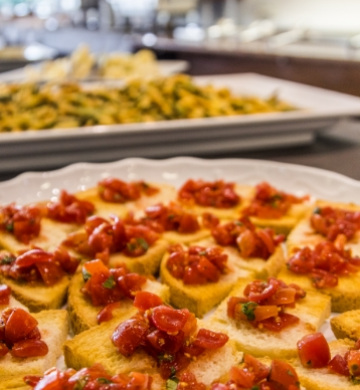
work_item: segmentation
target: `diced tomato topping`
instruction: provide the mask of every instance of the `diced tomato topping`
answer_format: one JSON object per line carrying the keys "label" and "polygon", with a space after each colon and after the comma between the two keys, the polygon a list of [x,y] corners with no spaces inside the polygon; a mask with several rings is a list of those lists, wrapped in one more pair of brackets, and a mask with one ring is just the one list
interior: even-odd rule
{"label": "diced tomato topping", "polygon": [[244,217],[237,221],[230,222],[220,225],[215,226],[212,230],[212,235],[218,244],[224,246],[235,246],[239,251],[241,256],[245,258],[254,257],[258,257],[266,260],[274,253],[275,249],[284,239],[284,235],[275,235],[274,231],[268,228],[262,229],[256,228],[251,222],[248,217]]}
{"label": "diced tomato topping", "polygon": [[120,203],[124,203],[128,201],[136,200],[140,198],[142,194],[147,196],[151,196],[159,192],[159,189],[143,181],[135,182],[131,182],[127,183],[119,179],[115,178],[108,178],[99,182],[98,185],[99,196],[106,202]]}
{"label": "diced tomato topping", "polygon": [[196,204],[201,206],[219,208],[225,209],[237,206],[241,200],[239,196],[236,192],[234,183],[227,183],[221,180],[212,182],[208,182],[201,180],[192,180],[190,179],[179,189],[178,194],[179,201],[189,204]]}
{"label": "diced tomato topping", "polygon": [[7,206],[0,207],[0,229],[13,234],[17,240],[27,245],[33,238],[39,237],[41,226],[41,219],[44,214],[43,210],[39,207],[31,205],[29,206],[18,206],[14,204],[11,204]]}
{"label": "diced tomato topping", "polygon": [[90,202],[85,200],[81,200],[70,194],[62,189],[59,200],[56,202],[51,202],[47,204],[47,216],[51,219],[66,223],[72,223],[81,224],[85,223],[87,217],[88,217],[93,213],[95,209],[94,205]]}
{"label": "diced tomato topping", "polygon": [[0,356],[5,356],[9,351],[12,356],[22,358],[42,356],[46,355],[48,351],[48,348],[45,342],[41,340],[41,335],[37,326],[38,324],[37,320],[29,313],[21,308],[7,308],[2,312],[0,322],[1,326],[0,339]]}
{"label": "diced tomato topping", "polygon": [[87,220],[84,227],[85,231],[80,232],[74,234],[70,234],[63,244],[73,248],[83,254],[90,257],[100,259],[107,263],[109,259],[110,254],[115,253],[122,252],[128,256],[137,257],[145,254],[152,245],[156,242],[159,237],[158,233],[146,226],[142,225],[129,225],[125,223],[117,218],[112,222],[107,221],[102,218],[93,216]]}
{"label": "diced tomato topping", "polygon": [[0,305],[8,305],[10,301],[11,292],[11,288],[8,286],[4,284],[1,284],[0,287]]}
{"label": "diced tomato topping", "polygon": [[185,371],[180,374],[179,378],[179,382],[176,390],[206,390],[206,387],[204,383],[198,382],[194,374],[188,371]]}
{"label": "diced tomato topping", "polygon": [[108,320],[112,318],[112,313],[115,308],[120,306],[120,301],[127,299],[134,299],[135,295],[147,281],[146,277],[138,274],[129,272],[125,265],[122,265],[117,268],[109,269],[105,265],[101,260],[95,259],[84,264],[82,270],[83,277],[85,283],[81,291],[91,302],[95,306],[105,306],[99,313],[97,318],[99,323]]}
{"label": "diced tomato topping", "polygon": [[355,234],[360,228],[360,211],[352,211],[334,208],[327,206],[326,207],[316,208],[311,217],[311,224],[314,230],[331,241],[335,241],[339,235],[344,235],[348,241],[352,239]]}
{"label": "diced tomato topping", "polygon": [[150,206],[145,209],[145,216],[137,220],[130,214],[125,221],[134,224],[142,224],[158,232],[171,231],[175,231],[182,234],[194,233],[201,228],[196,215],[185,211],[181,206],[171,202],[169,205],[158,204]]}
{"label": "diced tomato topping", "polygon": [[39,249],[32,249],[26,251],[17,257],[9,255],[6,257],[2,257],[0,264],[0,272],[5,276],[16,280],[32,282],[40,281],[47,286],[51,286],[57,283],[69,271],[73,272],[75,271],[80,260],[70,256],[64,248],[59,248],[52,253]]}
{"label": "diced tomato topping", "polygon": [[332,371],[340,375],[346,376],[350,376],[350,373],[346,358],[345,357],[338,354],[332,358],[328,364],[328,368]]}
{"label": "diced tomato topping", "polygon": [[88,390],[106,390],[110,389],[115,390],[150,390],[152,382],[152,377],[147,374],[133,372],[128,375],[126,374],[118,374],[114,376],[109,375],[100,364],[96,364],[91,367],[84,368],[76,372],[74,369],[68,369],[63,372],[55,368],[46,371],[43,377],[27,376],[24,379],[25,383],[30,386],[35,390],[75,390],[81,388]]}
{"label": "diced tomato topping", "polygon": [[287,306],[293,307],[297,300],[304,298],[306,294],[300,287],[293,284],[287,285],[283,282],[274,278],[269,278],[268,281],[256,280],[247,285],[244,290],[244,296],[239,297],[233,296],[229,298],[227,305],[227,313],[229,317],[239,321],[247,321],[252,325],[261,329],[264,328],[274,332],[278,332],[299,322],[299,318],[284,311]]}
{"label": "diced tomato topping", "polygon": [[289,270],[295,273],[307,275],[312,279],[312,284],[317,288],[331,288],[338,285],[338,277],[360,271],[360,258],[351,256],[351,251],[344,248],[338,248],[333,242],[322,242],[318,244],[312,250],[308,246],[298,250],[288,259],[287,264]]}
{"label": "diced tomato topping", "polygon": [[326,339],[322,333],[318,332],[316,333],[307,335],[297,342],[298,354],[301,362],[304,367],[313,368],[317,368],[326,367],[330,361],[330,349]]}
{"label": "diced tomato topping", "polygon": [[347,355],[347,366],[351,377],[355,378],[359,378],[360,376],[360,351],[358,350],[350,350]]}
{"label": "diced tomato topping", "polygon": [[170,273],[176,278],[182,280],[184,284],[203,284],[217,282],[222,275],[226,273],[227,255],[223,253],[223,249],[216,247],[208,247],[192,246],[187,249],[178,244],[169,247],[170,256],[167,260],[166,266]]}
{"label": "diced tomato topping", "polygon": [[230,369],[228,382],[224,383],[216,383],[212,385],[211,390],[243,390],[248,389],[271,390],[297,390],[300,386],[297,374],[294,368],[289,364],[285,362],[277,360],[273,360],[270,367],[269,367],[250,355],[245,354],[243,363],[238,366],[234,366]]}
{"label": "diced tomato topping", "polygon": [[[145,305],[140,302],[140,311],[130,319],[119,324],[112,336],[112,342],[121,354],[128,357],[132,355],[138,348],[143,348],[148,354],[156,359],[158,364],[161,376],[166,379],[173,376],[186,368],[192,359],[202,354],[207,350],[214,350],[223,347],[228,340],[228,336],[224,334],[215,332],[205,329],[201,329],[195,334],[197,326],[197,321],[195,315],[186,309],[176,309],[163,305],[157,305],[151,308],[150,307],[152,303],[157,304],[155,297],[150,297],[150,305],[146,304],[147,297],[144,297]],[[136,294],[135,302],[138,296],[144,295],[144,293],[140,292]]]}
{"label": "diced tomato topping", "polygon": [[308,199],[308,196],[298,197],[294,195],[286,193],[275,188],[266,182],[260,182],[255,189],[255,194],[249,206],[243,211],[243,215],[250,216],[254,216],[265,219],[280,218],[285,215],[292,205],[301,203]]}

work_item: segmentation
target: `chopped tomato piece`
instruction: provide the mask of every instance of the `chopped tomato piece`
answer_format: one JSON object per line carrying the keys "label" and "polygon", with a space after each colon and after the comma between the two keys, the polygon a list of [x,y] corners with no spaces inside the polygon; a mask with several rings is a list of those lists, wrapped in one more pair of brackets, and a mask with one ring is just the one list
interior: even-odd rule
{"label": "chopped tomato piece", "polygon": [[134,306],[138,309],[143,312],[147,310],[163,304],[163,302],[161,298],[155,294],[145,291],[140,291],[135,294],[134,302]]}
{"label": "chopped tomato piece", "polygon": [[6,315],[7,319],[5,323],[5,339],[11,343],[15,343],[25,338],[36,328],[38,323],[36,319],[31,315],[27,312],[21,308],[10,308],[3,312],[3,316]]}
{"label": "chopped tomato piece", "polygon": [[167,306],[161,305],[163,306],[157,306],[152,309],[151,319],[157,328],[168,333],[175,334],[183,328],[187,321],[190,312],[186,309],[177,310]]}
{"label": "chopped tomato piece", "polygon": [[41,340],[27,339],[26,340],[22,340],[15,343],[14,344],[10,352],[12,356],[17,357],[24,358],[44,356],[48,353],[48,347],[46,343]]}
{"label": "chopped tomato piece", "polygon": [[304,367],[313,368],[317,368],[326,367],[330,361],[330,350],[327,341],[322,333],[316,332],[317,333],[307,335],[297,342],[298,353],[301,362]]}
{"label": "chopped tomato piece", "polygon": [[222,333],[215,332],[205,329],[201,328],[198,332],[194,341],[194,345],[205,349],[217,349],[225,345],[229,339],[230,338],[226,335]]}
{"label": "chopped tomato piece", "polygon": [[294,368],[290,364],[283,361],[277,360],[273,360],[271,364],[271,368],[269,378],[269,382],[274,382],[277,384],[282,385],[284,389],[290,389],[292,385],[295,389],[299,389],[299,380],[296,372]]}
{"label": "chopped tomato piece", "polygon": [[350,350],[347,355],[347,364],[349,371],[350,375],[355,378],[356,377],[360,377],[360,351],[358,350]]}
{"label": "chopped tomato piece", "polygon": [[4,284],[0,284],[0,305],[8,305],[10,301],[11,292],[11,288],[8,286]]}

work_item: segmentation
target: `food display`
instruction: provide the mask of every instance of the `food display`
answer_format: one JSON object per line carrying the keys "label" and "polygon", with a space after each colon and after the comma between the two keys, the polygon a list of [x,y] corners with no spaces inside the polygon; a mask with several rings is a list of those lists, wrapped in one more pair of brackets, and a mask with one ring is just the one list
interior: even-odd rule
{"label": "food display", "polygon": [[[252,182],[198,175],[197,171],[186,171],[186,179],[172,183],[175,170],[169,166],[160,175],[151,176],[151,168],[139,176],[115,169],[74,191],[66,180],[46,199],[21,202],[4,202],[0,207],[0,305],[1,310],[0,345],[0,388],[24,390],[92,389],[195,390],[275,390],[359,388],[360,372],[357,367],[360,360],[358,333],[354,329],[360,317],[360,309],[345,305],[348,299],[344,292],[343,306],[338,304],[342,286],[351,285],[359,279],[360,226],[358,208],[353,204],[319,200],[306,187],[301,193],[277,184],[273,180]],[[332,310],[331,327],[338,340],[327,340],[322,332]],[[315,251],[322,244],[321,254],[313,255],[303,251]],[[287,274],[295,271],[301,276],[292,278]],[[338,218],[327,224],[329,214]]]}
{"label": "food display", "polygon": [[261,113],[281,112],[294,110],[294,107],[272,95],[265,99],[254,96],[239,96],[231,92],[229,88],[219,88],[211,85],[203,86],[196,84],[191,77],[183,74],[157,78],[152,80],[140,79],[135,79],[120,85],[106,85],[99,83],[85,85],[74,82],[40,84],[36,83],[14,83],[0,85],[0,132],[19,132],[29,130],[35,130],[59,128],[72,128],[101,125],[108,125],[164,121],[179,119],[187,119],[242,115]]}

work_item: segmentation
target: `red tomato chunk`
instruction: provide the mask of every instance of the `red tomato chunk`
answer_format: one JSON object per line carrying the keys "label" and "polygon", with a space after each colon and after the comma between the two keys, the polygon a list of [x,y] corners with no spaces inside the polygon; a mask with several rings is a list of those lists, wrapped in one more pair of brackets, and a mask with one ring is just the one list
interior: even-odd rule
{"label": "red tomato chunk", "polygon": [[306,293],[298,286],[294,284],[287,285],[283,282],[274,278],[269,278],[268,281],[255,280],[244,288],[244,296],[239,297],[235,296],[230,297],[228,301],[227,312],[229,317],[239,321],[248,321],[251,325],[260,329],[266,329],[271,331],[278,332],[299,322],[299,318],[291,314],[285,312],[286,307],[294,307],[297,301],[305,297]]}
{"label": "red tomato chunk", "polygon": [[45,356],[48,352],[48,348],[45,342],[41,339],[41,335],[37,326],[38,324],[37,320],[30,314],[21,308],[7,308],[2,312],[0,320],[0,357],[4,356],[8,353],[15,357],[22,358]]}
{"label": "red tomato chunk", "polygon": [[11,288],[8,286],[4,284],[0,284],[0,305],[8,305],[10,301],[11,292]]}

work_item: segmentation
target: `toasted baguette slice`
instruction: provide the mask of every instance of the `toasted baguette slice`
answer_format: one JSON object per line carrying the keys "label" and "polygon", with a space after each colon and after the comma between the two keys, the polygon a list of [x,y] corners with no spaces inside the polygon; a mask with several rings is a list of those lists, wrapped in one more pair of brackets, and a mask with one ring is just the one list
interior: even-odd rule
{"label": "toasted baguette slice", "polygon": [[23,304],[28,307],[31,312],[38,312],[42,310],[54,309],[58,309],[65,303],[69,284],[69,277],[65,276],[57,283],[54,285],[49,287],[39,282],[33,284],[25,282],[19,282],[7,277],[0,275],[0,281],[6,284],[11,288],[13,296]]}
{"label": "toasted baguette slice", "polygon": [[25,384],[25,383],[22,376],[20,377],[7,377],[3,376],[5,377],[1,377],[0,388],[0,390],[29,390],[33,389],[33,388]]}
{"label": "toasted baguette slice", "polygon": [[[294,308],[290,308],[285,311],[296,316],[300,319],[300,322],[285,329],[279,332],[273,332],[253,327],[248,321],[237,321],[227,316],[227,304],[228,298],[226,298],[209,318],[205,322],[211,330],[227,333],[231,340],[235,341],[238,348],[243,351],[257,357],[268,356],[272,358],[283,359],[289,358],[296,355],[296,342],[302,337],[307,334],[318,330],[325,320],[330,314],[330,298],[320,293],[313,292],[309,292],[306,297],[297,302]],[[239,282],[229,296],[243,296],[244,287],[251,281],[245,280]]]}
{"label": "toasted baguette slice", "polygon": [[17,240],[13,234],[5,232],[1,232],[0,237],[0,246],[14,254],[30,249],[33,247],[38,247],[47,251],[52,251],[56,249],[67,236],[67,235],[80,227],[78,225],[58,222],[47,218],[42,218],[41,223],[41,228],[39,236],[31,240],[29,244],[25,244]]}
{"label": "toasted baguette slice", "polygon": [[[80,290],[84,285],[83,277],[81,273],[76,273],[73,277],[70,283],[69,289],[67,310],[68,308],[72,331],[77,334],[94,326],[98,325],[97,320],[97,315],[102,308],[103,307],[93,306]],[[170,295],[168,286],[160,284],[159,282],[148,279],[141,289],[143,290],[151,292],[161,297],[164,302],[169,302],[169,295]],[[114,318],[130,317],[138,311],[133,305],[131,299],[124,299],[121,303],[121,307],[113,311]]]}
{"label": "toasted baguette slice", "polygon": [[236,193],[240,198],[239,204],[233,207],[227,208],[221,208],[201,206],[196,204],[189,204],[182,201],[178,198],[177,201],[184,209],[196,214],[200,216],[204,213],[209,213],[214,215],[222,220],[232,220],[239,217],[242,209],[248,206],[250,200],[252,196],[254,189],[252,186],[236,184],[234,188]]}
{"label": "toasted baguette slice", "polygon": [[110,256],[109,267],[114,268],[124,263],[128,269],[133,272],[146,275],[155,275],[159,270],[161,260],[168,247],[168,242],[162,239],[159,239],[150,247],[144,255],[136,257],[130,257],[125,255],[121,253],[117,253]]}
{"label": "toasted baguette slice", "polygon": [[[104,368],[112,375],[119,373],[129,373],[133,371],[147,373],[151,375],[158,375],[157,361],[141,349],[137,350],[132,356],[128,358],[121,355],[113,345],[111,339],[112,334],[119,322],[118,320],[113,320],[90,329],[79,334],[64,344],[64,352],[66,365],[77,369],[89,366],[97,362],[101,362]],[[198,380],[208,385],[228,371],[231,366],[241,361],[242,353],[235,349],[232,343],[228,342],[225,346],[217,350],[207,351],[191,363],[187,368],[189,370],[195,374]]]}
{"label": "toasted baguette slice", "polygon": [[259,227],[268,227],[273,229],[276,233],[288,235],[291,231],[301,219],[308,211],[311,206],[306,201],[305,203],[297,204],[292,205],[286,214],[282,217],[278,219],[270,218],[268,219],[251,216],[250,219],[252,223]]}
{"label": "toasted baguette slice", "polygon": [[[288,252],[291,253],[296,248],[300,248],[305,246],[314,247],[320,242],[324,241],[325,237],[315,231],[312,226],[310,220],[311,220],[311,216],[316,208],[328,206],[334,208],[351,211],[360,211],[360,206],[350,203],[349,204],[343,203],[338,203],[321,200],[318,200],[312,208],[308,211],[294,228],[287,238],[287,244]],[[357,231],[352,239],[345,245],[347,249],[351,249],[353,255],[360,256],[360,231]]]}
{"label": "toasted baguette slice", "polygon": [[21,378],[26,375],[41,375],[46,370],[56,365],[57,358],[62,354],[62,346],[67,337],[68,331],[68,316],[66,310],[50,310],[48,311],[43,311],[39,313],[33,314],[34,318],[38,321],[38,327],[43,341],[47,344],[49,351],[46,356],[31,358],[14,358],[9,353],[5,356],[1,358],[0,373],[0,378],[7,377],[13,377],[15,382],[17,378]]}
{"label": "toasted baguette slice", "polygon": [[102,199],[99,195],[97,186],[77,193],[76,197],[83,200],[87,200],[93,203],[95,207],[95,214],[108,219],[112,214],[122,218],[130,211],[137,211],[140,209],[144,209],[149,206],[159,203],[168,203],[176,198],[176,189],[172,186],[167,184],[149,183],[154,187],[158,188],[159,192],[149,196],[143,195],[137,201],[128,201],[123,203],[107,202]]}
{"label": "toasted baguette slice", "polygon": [[330,322],[331,328],[336,338],[340,339],[347,338],[357,341],[360,337],[360,309],[357,310],[351,310],[338,315],[331,318]]}
{"label": "toasted baguette slice", "polygon": [[[228,256],[229,262],[235,267],[241,269],[246,270],[254,274],[255,277],[258,278],[265,279],[271,276],[276,276],[280,270],[283,266],[285,261],[284,246],[280,244],[276,248],[273,254],[266,260],[259,258],[245,258],[241,256],[237,248],[229,246],[222,247],[224,251]],[[196,243],[194,244],[207,247],[209,246],[218,245],[213,238],[209,238]]]}
{"label": "toasted baguette slice", "polygon": [[252,273],[246,270],[242,270],[236,267],[228,260],[228,270],[227,274],[223,275],[217,283],[208,283],[204,285],[185,285],[182,280],[177,279],[173,277],[167,268],[167,262],[169,255],[167,252],[162,261],[160,268],[160,277],[163,283],[164,283],[170,287],[170,303],[177,308],[186,308],[193,312],[196,316],[200,318],[222,301],[229,293],[239,279],[252,277]]}
{"label": "toasted baguette slice", "polygon": [[297,284],[307,291],[316,291],[330,297],[331,299],[331,309],[333,312],[340,313],[350,310],[356,309],[360,307],[360,293],[359,289],[360,281],[360,272],[338,277],[338,285],[332,288],[316,289],[312,284],[311,278],[306,275],[297,274],[290,271],[285,267],[283,267],[278,276],[281,279],[288,283],[292,282]]}
{"label": "toasted baguette slice", "polygon": [[[347,377],[333,373],[327,368],[319,368],[315,369],[309,368],[304,368],[301,364],[299,359],[295,359],[290,361],[297,372],[301,383],[306,389],[313,390],[360,390],[360,384],[355,384]],[[329,343],[332,358],[337,354],[344,355],[346,351],[355,344],[349,340],[336,340]]]}

